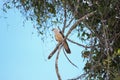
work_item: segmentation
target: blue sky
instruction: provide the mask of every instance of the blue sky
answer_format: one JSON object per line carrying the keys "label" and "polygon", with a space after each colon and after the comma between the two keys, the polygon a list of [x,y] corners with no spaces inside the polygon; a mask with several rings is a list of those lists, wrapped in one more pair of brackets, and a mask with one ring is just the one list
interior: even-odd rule
{"label": "blue sky", "polygon": [[[21,14],[17,9],[11,9],[6,13],[0,11],[0,80],[57,80],[57,78],[55,70],[55,60],[56,54],[49,60],[47,60],[47,58],[49,54],[54,48],[56,46],[57,42],[49,36],[46,38],[45,42],[42,42],[41,37],[42,36],[38,36],[37,30],[33,28],[33,25],[31,21],[26,21],[24,25],[23,24],[24,18]],[[84,63],[82,58],[81,57],[81,53],[82,47],[78,47],[78,46],[71,43],[69,43],[70,48],[72,52],[72,54],[68,55],[68,56],[72,62],[73,62],[80,68],[78,69],[76,68],[71,65],[68,61],[64,55],[62,51],[61,52],[59,58],[59,71],[63,80],[76,77],[83,73],[83,69]],[[75,34],[74,34],[69,37],[77,41],[80,41],[75,38]],[[2,6],[1,4],[0,8],[0,10]],[[53,34],[51,30],[50,32],[52,34]]]}

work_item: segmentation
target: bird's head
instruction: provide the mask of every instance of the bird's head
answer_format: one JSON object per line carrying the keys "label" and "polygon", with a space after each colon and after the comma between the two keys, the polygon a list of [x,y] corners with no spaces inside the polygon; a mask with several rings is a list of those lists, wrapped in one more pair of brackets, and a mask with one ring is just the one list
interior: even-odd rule
{"label": "bird's head", "polygon": [[55,32],[59,32],[59,29],[55,28],[53,28],[52,31]]}

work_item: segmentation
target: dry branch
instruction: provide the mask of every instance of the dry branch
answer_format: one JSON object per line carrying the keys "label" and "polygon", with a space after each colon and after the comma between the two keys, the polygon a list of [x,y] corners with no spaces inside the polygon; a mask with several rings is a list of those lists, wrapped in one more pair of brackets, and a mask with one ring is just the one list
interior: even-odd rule
{"label": "dry branch", "polygon": [[57,45],[51,53],[49,54],[48,59],[50,59],[58,49],[61,43],[58,43]]}
{"label": "dry branch", "polygon": [[67,59],[74,67],[78,68],[78,66],[73,63],[68,57],[65,52],[63,48],[63,50],[64,54]]}
{"label": "dry branch", "polygon": [[74,17],[72,18],[71,19],[68,24],[67,26],[66,24],[66,28],[70,26],[70,25],[74,19]]}
{"label": "dry branch", "polygon": [[91,48],[93,46],[86,46],[76,42],[68,38],[67,39],[67,40],[74,44],[79,45],[77,46],[81,46],[85,48]]}
{"label": "dry branch", "polygon": [[58,79],[59,80],[61,80],[61,77],[59,73],[58,66],[58,60],[60,52],[62,46],[63,45],[59,46],[58,51],[55,62],[55,66],[56,72]]}
{"label": "dry branch", "polygon": [[66,6],[66,1],[65,1],[64,14],[64,22],[62,32],[64,33],[66,26],[66,21],[67,17],[66,19],[67,15]]}
{"label": "dry branch", "polygon": [[69,30],[66,36],[66,38],[67,38],[69,34],[70,34],[72,30],[76,28],[78,24],[80,24],[82,20],[86,19],[86,18],[91,16],[94,15],[94,14],[96,11],[89,13],[79,19],[78,20],[77,22],[73,24],[71,28]]}

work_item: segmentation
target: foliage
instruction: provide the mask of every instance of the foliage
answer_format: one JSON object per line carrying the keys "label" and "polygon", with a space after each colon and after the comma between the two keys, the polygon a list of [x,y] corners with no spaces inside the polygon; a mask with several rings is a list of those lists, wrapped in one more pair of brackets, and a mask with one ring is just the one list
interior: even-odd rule
{"label": "foliage", "polygon": [[[76,30],[78,33],[78,38],[83,41],[88,41],[88,46],[91,46],[89,47],[85,47],[85,49],[82,53],[82,55],[87,61],[85,65],[84,70],[86,74],[84,77],[87,79],[111,80],[115,80],[119,79],[120,73],[120,1],[118,0],[12,0],[13,7],[15,7],[20,10],[23,15],[28,19],[28,18],[32,20],[33,21],[37,21],[37,25],[38,23],[39,25],[38,29],[42,35],[44,30],[46,29],[44,28],[49,29],[50,26],[48,27],[45,26],[45,23],[59,24],[66,24],[66,20],[70,21],[71,17],[74,17],[74,21],[78,20],[85,15],[91,12],[94,12],[95,10],[95,14],[94,15],[90,17],[86,17],[76,28]],[[4,4],[4,8],[11,8],[12,7],[8,4],[11,2],[7,2]],[[54,18],[54,20],[51,20],[51,18]],[[6,12],[6,10],[4,9],[3,10]],[[62,26],[64,27],[66,25]],[[67,16],[66,14],[67,12]]]}
{"label": "foliage", "polygon": [[[116,75],[120,75],[120,63],[119,65],[120,57],[119,53],[120,43],[120,26],[119,28],[120,20],[120,4],[119,0],[107,0],[109,1],[103,0],[92,0],[94,1],[90,0],[92,1],[87,1],[83,3],[79,4],[79,6],[77,9],[76,13],[73,11],[73,14],[76,14],[75,16],[77,19],[83,15],[92,11],[96,11],[95,15],[90,17],[82,22],[86,25],[86,27],[91,31],[91,35],[86,35],[91,39],[91,43],[88,45],[90,45],[94,46],[89,49],[86,49],[83,53],[84,58],[88,58],[86,59],[88,60],[84,68],[85,72],[87,72],[86,78],[93,79],[98,79],[102,80],[107,79],[113,80],[116,76]],[[75,10],[76,6],[73,7],[73,5],[77,5],[77,2],[72,4],[68,5],[74,9],[71,10],[74,10]],[[90,36],[92,37],[89,37]],[[115,54],[116,53],[118,54]]]}

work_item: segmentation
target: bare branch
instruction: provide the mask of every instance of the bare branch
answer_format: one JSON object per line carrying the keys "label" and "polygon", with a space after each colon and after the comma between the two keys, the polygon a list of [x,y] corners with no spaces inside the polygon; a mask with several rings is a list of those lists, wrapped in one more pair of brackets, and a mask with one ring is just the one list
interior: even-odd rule
{"label": "bare branch", "polygon": [[74,44],[79,45],[77,46],[81,46],[85,48],[91,48],[93,46],[86,46],[76,42],[68,38],[67,39],[67,40]]}
{"label": "bare branch", "polygon": [[67,59],[74,67],[78,68],[78,66],[73,63],[68,57],[65,52],[63,48],[63,50],[64,54]]}
{"label": "bare branch", "polygon": [[62,31],[64,33],[66,26],[66,19],[67,15],[66,8],[66,2],[65,0],[64,12],[64,23]]}
{"label": "bare branch", "polygon": [[102,24],[104,28],[103,29],[104,39],[105,45],[107,56],[108,63],[107,64],[107,72],[106,77],[107,75],[106,79],[109,80],[110,76],[109,78],[110,70],[110,63],[109,65],[110,57],[109,50],[109,46],[108,39],[109,41],[108,36],[108,32],[107,27],[102,21]]}
{"label": "bare branch", "polygon": [[74,16],[76,16],[78,12],[77,10],[79,6],[79,0],[77,0],[77,4],[78,3],[76,7],[75,5],[76,9],[75,7],[75,12],[73,18],[71,18],[71,19],[68,24],[67,26],[66,24],[66,28],[70,26],[71,22],[74,20]]}
{"label": "bare branch", "polygon": [[74,19],[74,17],[72,18],[71,19],[66,27],[66,28],[70,26],[71,23]]}
{"label": "bare branch", "polygon": [[56,72],[58,79],[59,80],[61,80],[61,77],[59,73],[58,64],[58,60],[61,48],[62,48],[62,44],[60,47],[59,45],[58,51],[55,62],[55,66]]}
{"label": "bare branch", "polygon": [[78,20],[76,23],[74,23],[67,33],[66,37],[67,39],[68,35],[72,32],[72,30],[76,28],[79,23],[80,25],[80,22],[88,17],[92,16],[96,11],[89,13],[79,19]]}
{"label": "bare branch", "polygon": [[50,59],[55,53],[58,49],[61,43],[58,43],[57,45],[51,53],[49,54],[48,59]]}

